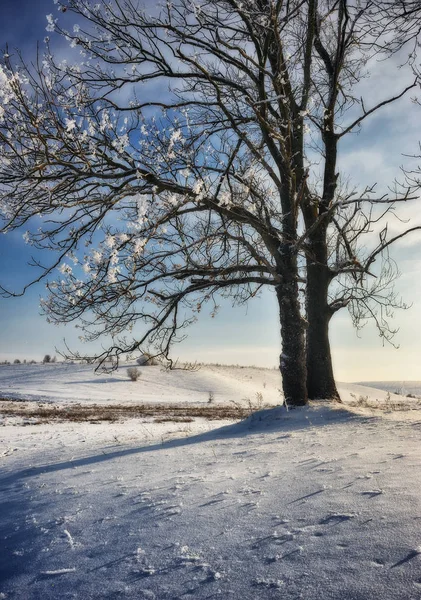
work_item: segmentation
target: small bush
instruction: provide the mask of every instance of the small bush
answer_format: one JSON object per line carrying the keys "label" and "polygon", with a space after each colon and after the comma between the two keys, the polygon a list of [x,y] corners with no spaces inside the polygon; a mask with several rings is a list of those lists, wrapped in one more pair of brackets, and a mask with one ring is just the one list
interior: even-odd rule
{"label": "small bush", "polygon": [[365,396],[361,395],[360,395],[357,401],[357,405],[361,407],[364,407],[368,408],[369,406],[369,400],[368,395]]}
{"label": "small bush", "polygon": [[46,354],[43,359],[43,363],[46,364],[50,363],[51,361],[51,355],[47,354]]}
{"label": "small bush", "polygon": [[136,361],[139,366],[157,366],[159,363],[157,359],[150,354],[146,352],[139,357]]}
{"label": "small bush", "polygon": [[392,411],[397,410],[404,406],[404,404],[403,403],[394,401],[391,397],[391,393],[390,395],[389,391],[386,395],[385,400],[385,406],[387,409]]}
{"label": "small bush", "polygon": [[134,382],[138,380],[140,376],[140,372],[138,368],[136,367],[130,367],[128,368],[127,369],[127,374],[130,379],[130,380]]}
{"label": "small bush", "polygon": [[15,359],[14,362],[14,364],[21,364],[21,361],[19,359]]}
{"label": "small bush", "polygon": [[269,404],[265,404],[264,401],[263,394],[259,392],[256,392],[256,399],[254,402],[249,398],[243,398],[240,402],[232,400],[231,401],[238,413],[239,418],[243,419],[251,415],[255,412],[259,411],[270,406]]}

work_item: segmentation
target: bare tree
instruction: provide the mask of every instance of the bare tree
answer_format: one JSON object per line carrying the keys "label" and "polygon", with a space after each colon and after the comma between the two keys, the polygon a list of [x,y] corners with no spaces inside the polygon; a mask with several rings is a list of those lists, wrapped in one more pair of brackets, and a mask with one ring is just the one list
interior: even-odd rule
{"label": "bare tree", "polygon": [[[302,211],[305,223],[306,250],[306,307],[308,323],[307,338],[307,385],[310,398],[338,397],[333,374],[329,338],[329,323],[334,313],[348,305],[356,327],[366,318],[373,318],[384,338],[389,340],[393,333],[386,318],[393,307],[406,307],[393,292],[393,283],[397,274],[388,255],[390,245],[418,228],[409,228],[394,237],[387,236],[387,220],[398,203],[413,199],[411,185],[402,189],[390,182],[391,187],[377,196],[374,187],[357,186],[350,192],[340,189],[341,175],[338,166],[338,148],[344,138],[354,135],[370,117],[386,106],[398,101],[418,85],[416,76],[400,89],[370,105],[364,96],[358,96],[358,83],[370,74],[366,65],[386,46],[389,32],[390,15],[374,11],[378,28],[371,30],[374,6],[372,2],[349,3],[345,0],[334,3],[318,3],[312,32],[313,47],[311,68],[307,70],[307,76],[312,82],[312,91],[317,98],[310,110],[308,117],[314,128],[312,149],[322,160],[320,182],[307,178],[303,187]],[[366,233],[373,233],[377,223],[378,237],[373,239],[371,251],[367,252],[360,244]],[[371,269],[374,261],[382,255],[383,266],[375,275]]]}
{"label": "bare tree", "polygon": [[[57,65],[47,56],[36,77],[26,70],[19,74],[8,57],[3,75],[9,95],[2,126],[3,160],[1,179],[6,229],[21,227],[39,213],[50,216],[49,225],[27,238],[35,247],[59,250],[58,258],[42,273],[43,278],[59,267],[64,278],[48,284],[50,295],[44,306],[51,320],[60,322],[81,319],[89,340],[104,334],[121,335],[140,321],[148,325],[136,339],[121,339],[103,355],[133,351],[147,341],[166,356],[179,330],[193,319],[205,300],[212,300],[217,292],[232,295],[237,302],[244,302],[266,284],[275,288],[278,297],[283,344],[281,367],[286,402],[299,405],[307,402],[304,324],[300,313],[297,232],[300,184],[294,173],[292,131],[284,139],[278,126],[288,127],[288,105],[284,106],[284,89],[292,87],[280,77],[286,59],[278,57],[277,36],[286,25],[293,27],[297,9],[264,4],[243,9],[234,2],[207,4],[192,10],[188,3],[164,7],[157,18],[149,18],[130,2],[95,9],[85,2],[69,2],[66,9],[84,18],[87,28],[67,36],[89,54],[85,64],[74,68]],[[120,90],[126,86],[150,84],[164,79],[175,82],[170,93],[157,100],[137,100],[138,91],[125,105]],[[299,107],[294,103],[294,127],[302,128],[308,91],[305,83]],[[88,277],[80,279],[80,266],[72,265],[82,243],[95,248],[81,260]],[[105,236],[98,240],[100,228]]]}
{"label": "bare tree", "polygon": [[[375,1],[375,16],[374,20],[376,37],[376,50],[388,56],[398,55],[402,63],[408,64],[419,81],[421,77],[420,65],[417,60],[421,39],[421,3],[417,0],[387,0],[386,3]],[[408,187],[419,190],[421,186],[421,166],[413,168],[404,168]],[[420,145],[418,152],[414,151],[412,158],[417,159],[421,158]],[[414,97],[413,102],[420,105],[421,103],[418,97]],[[385,3],[387,10],[387,18],[384,17]]]}
{"label": "bare tree", "polygon": [[[360,126],[367,117],[412,89],[415,83],[369,108],[351,92],[362,76],[373,45],[363,17],[371,4],[309,0],[288,2],[219,0],[193,3],[181,0],[162,6],[154,17],[147,14],[131,0],[93,6],[85,0],[58,2],[62,11],[79,19],[71,31],[64,31],[50,14],[47,29],[59,31],[83,56],[82,62],[57,64],[49,50],[29,69],[7,54],[0,74],[2,105],[0,112],[0,200],[5,232],[27,226],[26,240],[38,250],[54,250],[48,266],[34,258],[50,293],[43,305],[50,321],[81,323],[88,342],[109,334],[114,341],[98,358],[134,351],[148,344],[169,360],[170,345],[183,338],[183,328],[193,321],[207,301],[216,312],[220,294],[244,304],[264,286],[271,286],[277,294],[282,341],[281,370],[286,403],[296,405],[307,403],[307,387],[312,398],[337,397],[331,364],[328,330],[331,315],[342,306],[369,301],[367,281],[373,259],[390,244],[384,237],[364,262],[355,257],[357,224],[363,202],[391,201],[390,197],[375,199],[367,190],[345,197],[338,192],[337,153],[339,140]],[[330,298],[331,281],[346,277],[353,277],[352,292]],[[308,327],[303,317],[301,289],[305,289]],[[321,185],[314,173],[313,163],[322,164]],[[40,229],[32,226],[39,213],[44,217]],[[355,213],[349,224],[346,210]]]}

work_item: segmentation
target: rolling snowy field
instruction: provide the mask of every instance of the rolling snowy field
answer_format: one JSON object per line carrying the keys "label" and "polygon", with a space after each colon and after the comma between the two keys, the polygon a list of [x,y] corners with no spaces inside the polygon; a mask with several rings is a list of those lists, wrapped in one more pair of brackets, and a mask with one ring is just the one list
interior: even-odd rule
{"label": "rolling snowy field", "polygon": [[393,393],[397,392],[400,394],[405,395],[411,394],[421,398],[421,381],[390,381],[388,382],[362,382],[362,385],[375,388],[384,390]]}
{"label": "rolling snowy field", "polygon": [[[398,389],[418,396],[408,384],[384,391],[365,385],[339,385],[344,405],[319,404],[291,411],[279,407],[279,373],[271,369],[207,366],[196,372],[164,372],[158,367],[143,367],[138,382],[129,382],[125,367],[111,375],[94,375],[91,367],[59,364],[0,366],[0,397],[13,400],[0,402],[0,599],[137,599],[160,600],[220,598],[224,599],[417,599],[421,598],[421,412],[419,400],[387,393]],[[272,404],[243,420],[167,419],[152,415],[137,417],[123,411],[117,420],[100,420],[110,404],[131,410],[141,404],[159,407],[222,408],[254,409]],[[80,407],[95,406],[97,418],[79,422],[68,417]]]}

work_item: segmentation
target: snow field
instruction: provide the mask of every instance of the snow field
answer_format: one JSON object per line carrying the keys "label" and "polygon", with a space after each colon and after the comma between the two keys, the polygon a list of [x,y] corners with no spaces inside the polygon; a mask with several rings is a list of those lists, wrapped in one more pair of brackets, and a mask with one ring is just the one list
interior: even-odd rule
{"label": "snow field", "polygon": [[[144,423],[134,420],[115,423],[65,423],[24,426],[4,423],[0,432],[0,598],[26,600],[66,598],[86,599],[115,598],[161,600],[227,598],[246,600],[273,599],[420,599],[421,595],[420,411],[380,413],[363,407],[353,411],[321,402],[317,406],[288,411],[281,407],[260,411],[245,421],[232,424],[200,421],[185,425],[178,423]],[[267,381],[262,393],[269,389],[271,371],[236,369],[231,379],[227,367],[215,381],[230,394],[237,384],[240,394],[253,395],[257,382]],[[345,400],[366,392],[366,387],[347,384],[341,390]],[[372,402],[383,397],[381,391],[370,389]],[[46,391],[53,393],[53,384],[45,380]],[[33,386],[34,397],[39,398],[39,384]],[[15,392],[26,393],[15,383]]]}
{"label": "snow field", "polygon": [[138,367],[142,375],[137,382],[130,382],[125,369],[130,365],[122,364],[117,371],[110,374],[93,372],[92,365],[50,364],[0,366],[0,393],[6,397],[19,400],[26,399],[42,402],[67,403],[88,402],[95,403],[134,403],[141,402],[154,403],[167,402],[171,403],[182,402],[207,403],[211,391],[215,402],[222,403],[237,401],[247,398],[254,402],[257,393],[261,393],[265,403],[275,404],[279,403],[281,385],[279,371],[272,369],[262,369],[250,367],[218,367],[206,366],[194,371],[182,370],[166,371],[159,366]]}

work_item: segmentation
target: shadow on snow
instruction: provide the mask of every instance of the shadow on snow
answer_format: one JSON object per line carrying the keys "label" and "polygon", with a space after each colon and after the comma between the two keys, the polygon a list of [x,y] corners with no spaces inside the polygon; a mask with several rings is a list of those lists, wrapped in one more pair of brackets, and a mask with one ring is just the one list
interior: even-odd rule
{"label": "shadow on snow", "polygon": [[0,492],[2,492],[5,485],[42,474],[50,473],[78,467],[91,465],[127,456],[178,448],[209,442],[266,433],[284,432],[335,425],[350,421],[361,425],[373,422],[377,417],[367,417],[355,414],[342,407],[338,408],[328,404],[319,405],[287,410],[283,407],[277,407],[258,411],[242,421],[199,434],[144,446],[121,449],[66,461],[23,469],[0,478]]}

